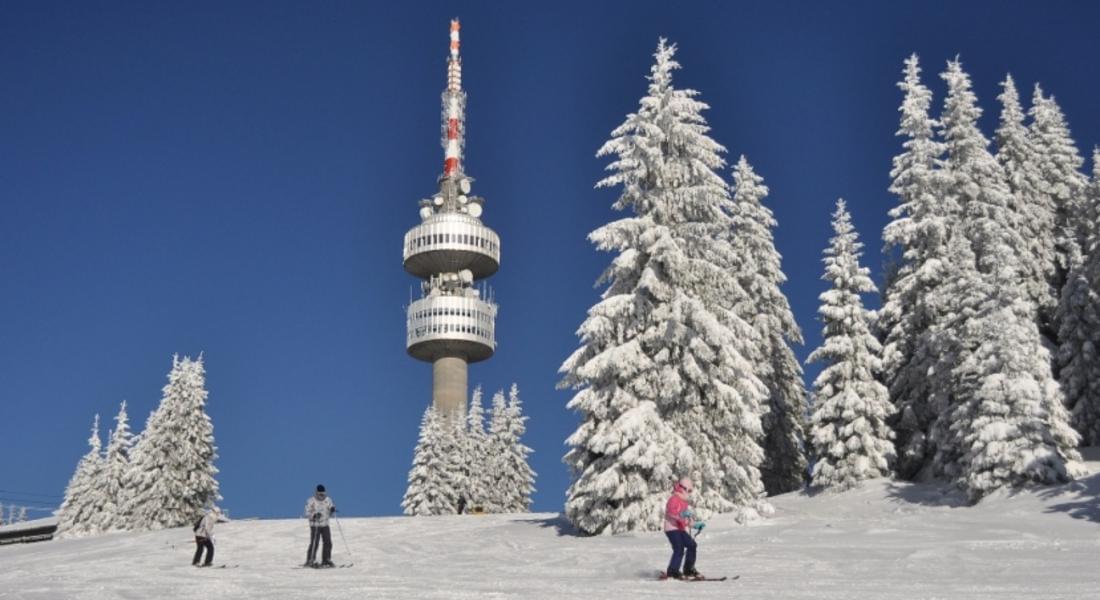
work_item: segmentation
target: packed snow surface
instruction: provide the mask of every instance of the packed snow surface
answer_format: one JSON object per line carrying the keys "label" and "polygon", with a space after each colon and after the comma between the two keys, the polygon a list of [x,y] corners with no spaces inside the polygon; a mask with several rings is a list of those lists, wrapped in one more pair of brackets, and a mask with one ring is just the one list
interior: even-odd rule
{"label": "packed snow surface", "polygon": [[916,599],[1100,598],[1100,463],[1090,461],[1092,476],[1068,485],[989,497],[976,507],[964,506],[962,496],[940,485],[871,481],[855,491],[811,496],[795,493],[774,497],[775,516],[749,526],[739,526],[726,517],[714,517],[699,539],[699,569],[709,575],[741,575],[737,581],[697,583],[654,580],[669,558],[669,548],[662,533],[579,538],[557,514],[544,514],[340,519],[350,552],[333,526],[334,561],[355,563],[352,568],[320,570],[294,568],[303,561],[309,533],[304,520],[239,521],[218,525],[216,564],[240,565],[230,569],[196,569],[189,565],[194,546],[187,528],[141,533],[117,533],[85,538],[0,547],[0,598],[39,600],[63,599],[194,598],[333,599],[660,598],[689,592],[693,598]]}

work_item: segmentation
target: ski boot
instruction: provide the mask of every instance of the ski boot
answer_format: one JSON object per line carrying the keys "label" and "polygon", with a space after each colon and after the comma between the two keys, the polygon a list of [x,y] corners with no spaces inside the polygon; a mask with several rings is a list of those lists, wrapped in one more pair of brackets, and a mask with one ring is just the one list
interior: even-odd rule
{"label": "ski boot", "polygon": [[705,576],[692,567],[684,570],[683,577],[685,579],[691,579],[698,580],[705,579]]}

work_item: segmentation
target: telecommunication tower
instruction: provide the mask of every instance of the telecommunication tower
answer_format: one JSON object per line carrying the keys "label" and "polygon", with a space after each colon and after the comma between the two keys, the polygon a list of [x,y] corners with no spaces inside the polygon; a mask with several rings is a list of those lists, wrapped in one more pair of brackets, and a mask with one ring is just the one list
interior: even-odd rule
{"label": "telecommunication tower", "polygon": [[453,414],[464,412],[466,406],[468,363],[486,360],[496,351],[495,320],[497,309],[484,283],[479,290],[475,283],[498,271],[500,260],[500,242],[498,234],[481,222],[484,200],[471,194],[472,179],[465,174],[463,165],[466,95],[461,86],[461,61],[459,55],[459,21],[455,18],[450,24],[450,51],[447,74],[447,86],[442,95],[442,143],[445,154],[443,173],[438,180],[438,191],[430,198],[420,201],[420,223],[408,231],[404,236],[403,262],[405,271],[421,279],[421,298],[411,303],[407,310],[407,352],[413,357],[433,364],[433,403],[436,409]]}

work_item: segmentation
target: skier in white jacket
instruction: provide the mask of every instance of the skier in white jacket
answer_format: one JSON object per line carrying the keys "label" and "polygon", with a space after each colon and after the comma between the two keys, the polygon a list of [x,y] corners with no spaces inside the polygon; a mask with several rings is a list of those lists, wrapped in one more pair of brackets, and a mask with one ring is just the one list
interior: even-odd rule
{"label": "skier in white jacket", "polygon": [[[305,566],[314,567],[334,567],[331,557],[332,544],[329,523],[329,517],[337,511],[332,500],[328,497],[324,486],[319,484],[313,496],[309,498],[305,506],[305,516],[309,519],[310,527],[310,539]],[[318,547],[323,541],[322,560],[319,565],[316,561],[316,554]]]}
{"label": "skier in white jacket", "polygon": [[[207,509],[201,518],[196,524],[194,529],[196,548],[192,563],[196,567],[206,567],[211,566],[214,556],[213,533],[214,527],[220,515],[219,510],[215,507]],[[205,561],[200,564],[204,548],[207,550]]]}

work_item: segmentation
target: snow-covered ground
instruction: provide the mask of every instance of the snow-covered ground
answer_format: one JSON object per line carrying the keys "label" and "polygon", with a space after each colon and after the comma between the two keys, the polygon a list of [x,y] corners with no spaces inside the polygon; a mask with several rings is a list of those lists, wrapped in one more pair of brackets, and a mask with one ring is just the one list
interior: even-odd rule
{"label": "snow-covered ground", "polygon": [[354,568],[318,571],[294,568],[303,560],[308,537],[304,520],[240,521],[218,526],[216,564],[240,565],[232,569],[195,569],[189,565],[193,547],[187,530],[110,534],[92,538],[0,547],[0,598],[49,599],[203,598],[324,599],[657,598],[689,593],[695,598],[914,599],[1034,598],[1042,600],[1100,598],[1100,462],[1092,461],[1093,476],[1070,485],[990,498],[975,507],[963,507],[958,496],[939,487],[878,481],[848,493],[811,497],[794,493],[775,498],[775,518],[743,528],[722,517],[713,519],[700,539],[700,570],[709,575],[741,575],[738,581],[715,583],[657,582],[653,578],[668,560],[668,547],[661,533],[587,538],[575,536],[556,514],[403,518],[349,518],[340,520],[351,553],[334,527],[335,561],[341,563],[354,559]]}

